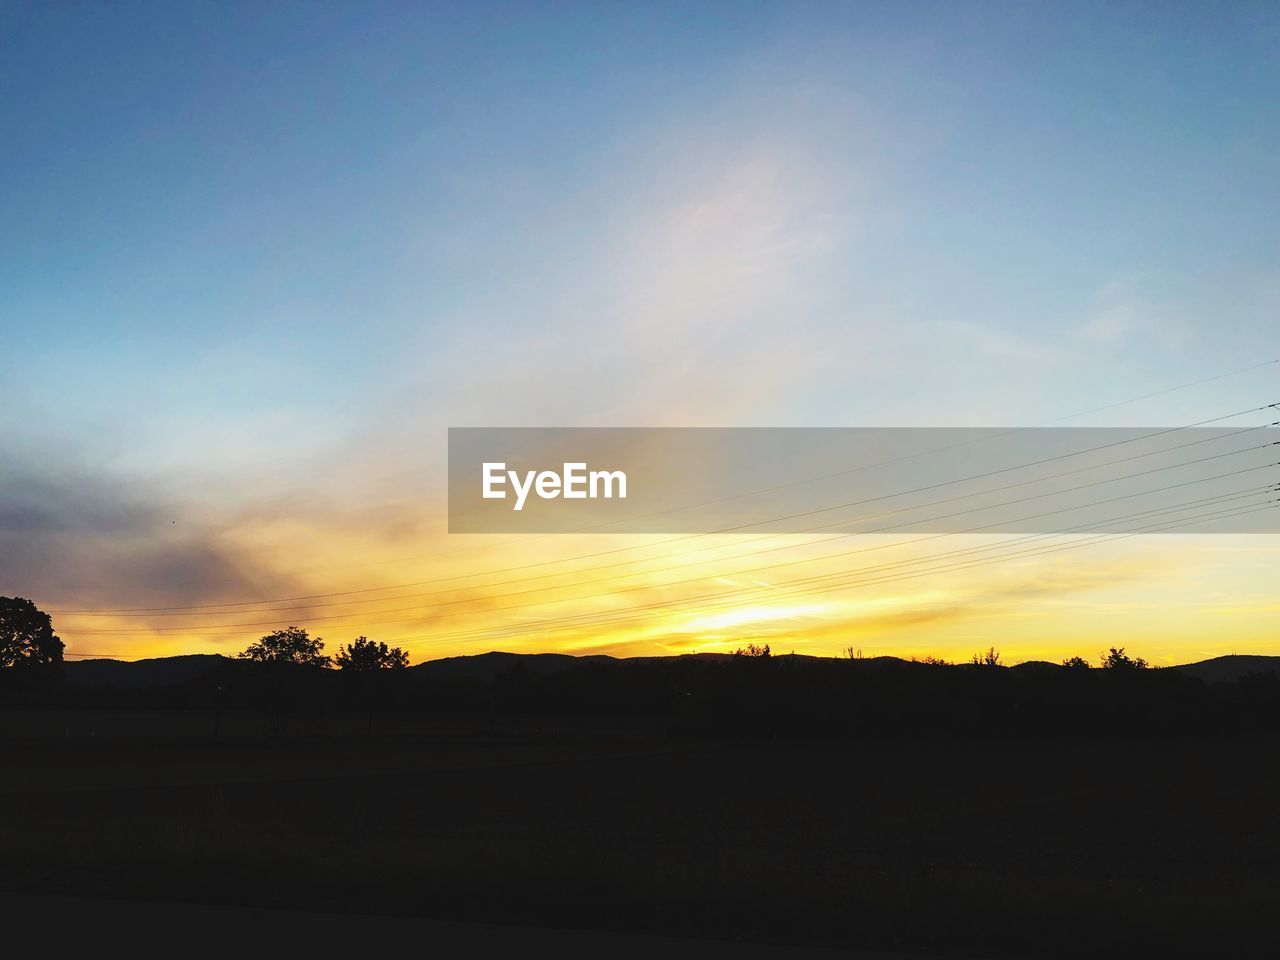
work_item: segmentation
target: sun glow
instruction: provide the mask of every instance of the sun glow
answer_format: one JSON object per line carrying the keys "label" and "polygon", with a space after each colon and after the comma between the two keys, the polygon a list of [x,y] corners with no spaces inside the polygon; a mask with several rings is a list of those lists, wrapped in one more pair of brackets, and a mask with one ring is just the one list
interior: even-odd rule
{"label": "sun glow", "polygon": [[832,604],[802,604],[779,606],[762,604],[740,607],[719,613],[699,615],[695,610],[693,617],[677,628],[678,632],[693,633],[721,630],[752,624],[770,623],[780,621],[797,621],[807,618],[819,617],[831,609]]}

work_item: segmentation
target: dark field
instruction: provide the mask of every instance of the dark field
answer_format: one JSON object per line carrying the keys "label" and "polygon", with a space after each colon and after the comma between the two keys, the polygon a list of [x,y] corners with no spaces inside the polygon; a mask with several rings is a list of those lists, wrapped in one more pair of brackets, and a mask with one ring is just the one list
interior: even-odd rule
{"label": "dark field", "polygon": [[[462,720],[426,733],[362,740],[335,736],[213,742],[120,740],[7,743],[0,801],[0,883],[6,890],[255,905],[978,955],[1127,955],[1143,944],[1181,955],[1274,954],[1280,943],[1280,773],[1275,742],[1070,740],[837,744],[727,744],[544,727],[479,733],[474,723]],[[120,733],[142,719],[102,715],[93,728]]]}

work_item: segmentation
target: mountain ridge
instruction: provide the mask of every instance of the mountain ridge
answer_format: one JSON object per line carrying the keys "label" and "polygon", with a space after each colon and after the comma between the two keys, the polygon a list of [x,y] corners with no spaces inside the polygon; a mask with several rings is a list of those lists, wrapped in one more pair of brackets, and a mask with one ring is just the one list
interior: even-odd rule
{"label": "mountain ridge", "polygon": [[[442,658],[416,664],[406,669],[414,672],[449,677],[487,680],[515,668],[536,675],[547,676],[585,665],[615,668],[644,663],[687,661],[715,662],[730,659],[732,654],[706,653],[659,656],[617,657],[605,654],[524,653],[489,651],[484,653]],[[174,656],[128,660],[101,658],[67,661],[64,665],[64,677],[69,684],[131,687],[176,684],[198,679],[225,665],[243,661],[220,654],[183,654]],[[1237,680],[1253,674],[1280,673],[1280,656],[1231,654],[1163,668],[1175,670],[1210,684]],[[1060,667],[1047,661],[1028,661],[1013,665],[1012,669],[1040,670]],[[834,660],[840,658],[795,654],[775,655],[777,659]],[[914,661],[891,656],[867,657],[866,663],[894,662],[908,664]]]}

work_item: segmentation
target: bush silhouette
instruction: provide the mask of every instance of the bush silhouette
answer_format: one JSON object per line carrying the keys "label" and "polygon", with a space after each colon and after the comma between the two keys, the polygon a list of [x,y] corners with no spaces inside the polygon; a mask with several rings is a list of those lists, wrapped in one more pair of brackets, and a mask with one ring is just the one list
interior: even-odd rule
{"label": "bush silhouette", "polygon": [[762,646],[749,642],[745,648],[738,648],[732,653],[736,657],[747,657],[754,658],[771,656],[771,650],[767,643]]}

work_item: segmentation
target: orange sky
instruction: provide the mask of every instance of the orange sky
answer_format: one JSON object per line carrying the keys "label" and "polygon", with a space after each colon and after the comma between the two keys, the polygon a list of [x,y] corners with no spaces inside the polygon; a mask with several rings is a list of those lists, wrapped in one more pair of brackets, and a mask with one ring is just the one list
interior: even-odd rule
{"label": "orange sky", "polygon": [[[1095,655],[1110,645],[1124,646],[1156,663],[1186,662],[1232,652],[1280,653],[1280,607],[1273,589],[1280,546],[1269,536],[1145,536],[1058,550],[1081,539],[950,536],[921,546],[882,536],[826,544],[823,538],[714,536],[669,546],[670,536],[437,537],[419,554],[406,552],[410,545],[308,534],[304,550],[297,530],[256,530],[236,548],[272,559],[305,556],[307,565],[275,580],[287,589],[268,595],[273,601],[189,610],[102,615],[55,613],[55,624],[74,655],[156,656],[192,652],[234,653],[277,625],[299,624],[335,645],[363,634],[407,648],[414,661],[494,649],[647,655],[730,650],[748,642],[766,642],[779,651],[834,655],[853,647],[868,655],[933,655],[959,660],[994,644],[1010,662]],[[786,569],[739,574],[767,564],[787,564]]]}

